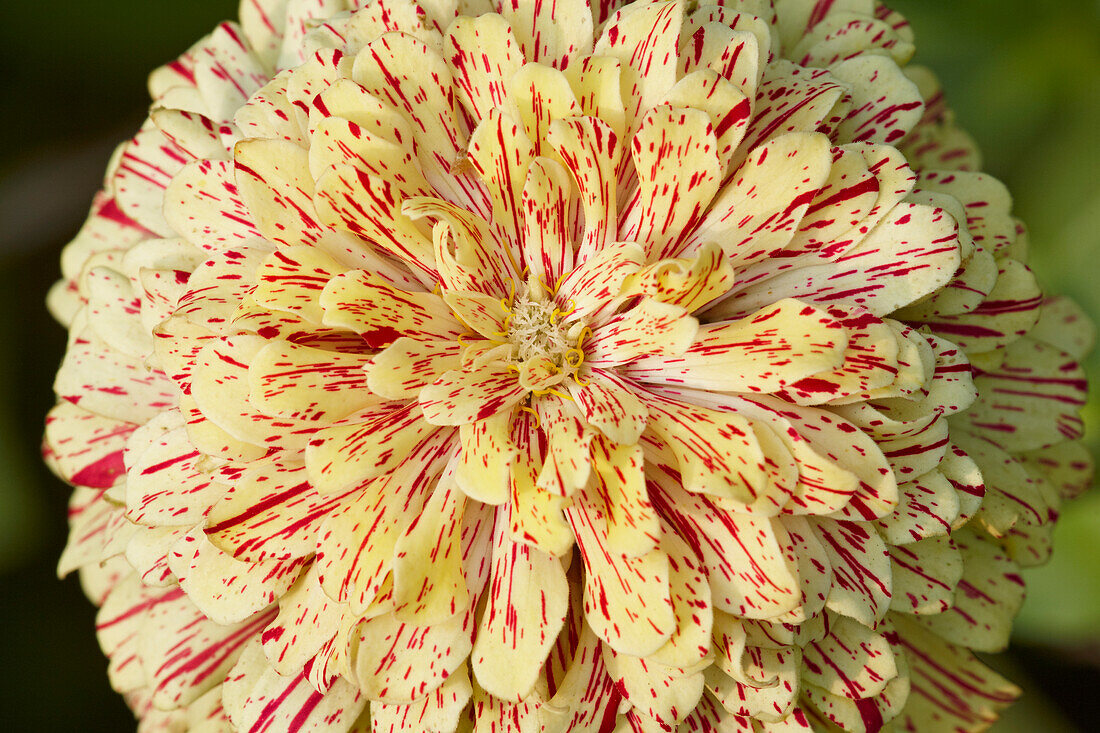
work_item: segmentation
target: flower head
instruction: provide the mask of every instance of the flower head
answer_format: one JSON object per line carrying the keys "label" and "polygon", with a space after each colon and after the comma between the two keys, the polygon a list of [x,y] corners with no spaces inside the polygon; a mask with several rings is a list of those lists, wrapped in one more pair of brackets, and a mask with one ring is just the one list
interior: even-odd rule
{"label": "flower head", "polygon": [[1018,567],[1044,560],[1059,502],[1087,483],[1089,464],[1078,444],[1087,324],[1072,303],[1043,297],[1026,266],[1026,241],[1003,186],[979,172],[972,142],[955,125],[929,72],[905,65],[914,49],[905,20],[876,2],[576,3],[329,2],[242,2],[241,25],[225,24],[150,79],[155,104],[145,127],[119,150],[86,227],[66,251],[50,305],[73,334],[47,430],[47,458],[76,488],[63,572],[78,568],[95,603],[112,681],[146,725],[271,730],[517,731],[722,730],[979,730],[1017,693],[971,654],[1002,648],[1024,593]]}

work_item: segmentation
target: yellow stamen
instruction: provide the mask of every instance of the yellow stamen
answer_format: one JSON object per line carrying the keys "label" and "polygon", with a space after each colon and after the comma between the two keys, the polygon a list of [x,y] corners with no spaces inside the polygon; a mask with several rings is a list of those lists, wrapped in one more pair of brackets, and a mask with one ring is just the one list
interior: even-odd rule
{"label": "yellow stamen", "polygon": [[535,420],[535,428],[538,429],[541,425],[541,419],[536,410],[528,406],[520,407],[520,412],[528,412],[534,416]]}

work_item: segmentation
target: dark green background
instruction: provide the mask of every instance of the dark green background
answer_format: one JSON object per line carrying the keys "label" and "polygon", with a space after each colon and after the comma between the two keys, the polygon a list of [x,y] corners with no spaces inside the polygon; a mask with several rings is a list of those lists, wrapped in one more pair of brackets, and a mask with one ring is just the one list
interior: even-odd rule
{"label": "dark green background", "polygon": [[[52,572],[66,533],[64,510],[68,490],[40,465],[37,455],[43,417],[52,402],[51,380],[62,353],[65,334],[45,315],[43,296],[58,272],[59,249],[79,227],[113,145],[139,126],[147,103],[143,80],[150,69],[174,57],[237,8],[231,0],[101,0],[68,3],[5,3],[0,13],[0,106],[0,448],[0,721],[11,731],[125,731],[133,728],[128,712],[106,683],[105,663],[93,636],[93,612],[73,578],[58,583]],[[919,38],[917,61],[938,70],[961,121],[983,145],[987,169],[1010,184],[1018,212],[1032,228],[1033,265],[1049,288],[1077,297],[1091,314],[1100,314],[1097,262],[1100,254],[1100,4],[1096,0],[895,0],[892,5],[910,17]],[[1031,596],[1022,614],[1012,655],[1002,661],[1030,694],[996,730],[1047,733],[1092,729],[1100,655],[1100,494],[1093,492],[1068,507],[1058,532],[1058,553],[1049,567],[1029,573]],[[1093,399],[1087,412],[1090,425],[1100,424],[1100,405]]]}

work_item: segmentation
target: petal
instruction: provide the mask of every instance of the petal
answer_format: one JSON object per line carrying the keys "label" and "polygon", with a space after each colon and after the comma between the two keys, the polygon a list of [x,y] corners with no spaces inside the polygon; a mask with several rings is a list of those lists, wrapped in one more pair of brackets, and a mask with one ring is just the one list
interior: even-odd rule
{"label": "petal", "polygon": [[270,308],[293,313],[313,323],[321,324],[324,313],[319,301],[323,288],[333,277],[348,270],[325,253],[313,247],[299,246],[282,248],[268,255],[256,274],[256,288],[251,294],[257,304]]}
{"label": "petal", "polygon": [[274,614],[262,614],[239,624],[219,625],[205,618],[179,589],[134,588],[141,585],[135,581],[126,583],[115,590],[97,616],[97,633],[105,640],[103,646],[110,649],[109,635],[116,639],[128,630],[135,634],[136,650],[147,677],[154,704],[168,709],[185,705],[220,683],[241,652],[243,646],[260,632]]}
{"label": "petal", "polygon": [[162,236],[173,236],[173,228],[165,220],[162,209],[165,191],[172,179],[192,158],[174,142],[150,124],[123,147],[114,178],[110,182],[112,192],[122,213],[141,226]]}
{"label": "petal", "polygon": [[535,407],[540,419],[542,433],[548,443],[544,462],[537,479],[537,487],[551,493],[566,496],[585,486],[591,473],[590,446],[596,433],[587,426],[574,407],[555,395],[547,395],[535,401]]}
{"label": "petal", "polygon": [[517,41],[509,23],[499,15],[487,14],[476,17],[459,17],[448,27],[443,40],[443,56],[453,76],[460,99],[472,118],[479,121],[486,118],[493,108],[501,106],[506,97],[506,81],[524,64],[524,54]]}
{"label": "petal", "polygon": [[562,495],[541,489],[536,483],[537,469],[533,454],[531,428],[529,423],[524,429],[527,438],[518,442],[519,451],[511,467],[511,491],[508,502],[511,535],[514,541],[528,544],[548,554],[559,558],[569,552],[574,545],[574,538],[563,512],[566,502]]}
{"label": "petal", "polygon": [[258,446],[301,450],[318,427],[311,421],[270,415],[260,411],[250,401],[249,366],[266,343],[260,336],[241,335],[229,338],[212,340],[197,356],[191,387],[191,395],[203,416],[240,441]]}
{"label": "petal", "polygon": [[568,383],[569,392],[577,402],[586,421],[593,427],[615,442],[628,445],[635,443],[645,428],[650,413],[645,405],[630,386],[613,372],[595,369],[586,376],[588,380],[584,385],[573,382]]}
{"label": "petal", "polygon": [[853,619],[871,628],[887,613],[892,593],[890,560],[885,543],[873,528],[860,523],[813,517],[811,521],[815,532],[825,548],[834,573],[834,585],[826,604],[827,608],[839,614]]}
{"label": "petal", "polygon": [[[1076,360],[1054,348],[1028,338],[1022,338],[1005,349],[1003,363],[987,372],[976,369],[974,384],[983,398],[956,420],[968,430],[984,437],[1007,451],[1031,450],[1080,437],[1082,427],[1078,412],[1083,405],[1086,386],[1082,369]],[[1028,416],[1021,422],[1020,415]]]}
{"label": "petal", "polygon": [[585,227],[583,240],[577,249],[577,261],[583,262],[612,244],[616,233],[617,211],[616,186],[616,167],[622,153],[619,138],[607,123],[597,118],[585,116],[553,121],[550,125],[546,140],[559,155],[576,183],[584,216]]}
{"label": "petal", "polygon": [[963,574],[963,557],[951,538],[941,536],[925,539],[905,545],[888,548],[892,561],[893,595],[891,602],[891,610],[919,615],[944,613],[950,609],[954,602],[955,589]]}
{"label": "petal", "polygon": [[695,341],[699,326],[697,321],[682,307],[665,303],[646,297],[639,303],[622,314],[614,317],[596,329],[591,339],[585,343],[585,358],[590,364],[604,368],[646,357],[659,360],[680,355]]}
{"label": "petal", "polygon": [[770,256],[788,246],[817,191],[827,181],[832,161],[829,138],[817,133],[794,133],[779,137],[757,148],[716,196],[707,213],[684,247],[690,252],[706,241],[718,241],[735,265],[743,266]]}
{"label": "petal", "polygon": [[824,690],[830,694],[856,700],[866,699],[881,693],[889,682],[898,676],[899,670],[889,643],[884,635],[846,618],[837,618],[829,626],[829,633],[822,639],[806,646],[802,675],[805,683]]}
{"label": "petal", "polygon": [[832,263],[800,268],[752,285],[719,307],[720,312],[741,312],[773,302],[778,294],[824,305],[835,303],[860,305],[879,317],[912,303],[942,287],[952,278],[961,261],[955,221],[943,210],[915,204],[904,203],[897,206],[860,244]]}
{"label": "petal", "polygon": [[500,13],[509,23],[515,32],[527,60],[547,64],[559,69],[566,67],[574,57],[591,52],[593,40],[593,20],[588,3],[583,0],[571,0],[560,5],[556,3],[547,4],[530,0],[509,0],[500,4]]}
{"label": "petal", "polygon": [[308,483],[304,466],[275,463],[258,467],[245,473],[234,482],[233,490],[214,503],[207,517],[205,532],[212,543],[235,558],[250,562],[307,557],[315,552],[322,523],[345,512],[356,498],[352,494],[320,494]]}
{"label": "petal", "polygon": [[574,268],[574,253],[572,237],[574,222],[570,220],[573,200],[569,175],[563,166],[552,158],[538,157],[532,161],[522,193],[524,222],[523,237],[523,262],[534,281],[553,285]]}
{"label": "petal", "polygon": [[977,728],[990,726],[997,720],[999,711],[1013,702],[1021,693],[1017,687],[990,670],[965,647],[957,646],[922,628],[916,623],[895,614],[893,622],[901,644],[904,648],[910,670],[911,688],[908,704],[899,719],[899,725],[913,727],[933,725],[960,728]]}
{"label": "petal", "polygon": [[783,547],[786,533],[776,519],[757,518],[727,510],[698,494],[690,494],[669,481],[650,482],[650,497],[658,511],[698,554],[707,571],[715,608],[746,618],[769,618],[781,615],[797,607],[801,597],[797,570],[785,555]]}
{"label": "petal", "polygon": [[386,33],[370,43],[356,55],[352,78],[370,93],[387,102],[404,115],[412,131],[418,156],[429,180],[437,187],[443,175],[458,158],[463,148],[461,141],[463,135],[456,118],[456,107],[451,74],[438,51],[413,36],[402,33]]}
{"label": "petal", "polygon": [[610,551],[634,557],[645,555],[656,549],[661,541],[661,526],[649,498],[645,483],[643,450],[640,445],[626,446],[612,444],[604,438],[593,443],[592,452],[592,465],[597,477],[596,485],[587,491],[586,495],[597,507],[603,501],[603,513],[606,524],[606,543]]}
{"label": "petal", "polygon": [[74,485],[102,489],[110,488],[126,471],[123,461],[123,453],[127,440],[137,426],[132,423],[107,418],[85,410],[68,401],[60,401],[50,411],[46,420],[45,441],[57,466],[57,472]]}
{"label": "petal", "polygon": [[639,183],[635,196],[624,209],[620,219],[618,239],[642,242],[648,258],[662,259],[674,254],[685,233],[694,229],[703,218],[704,212],[719,189],[720,166],[717,154],[717,140],[708,114],[696,109],[661,106],[646,112],[631,142],[631,152]]}
{"label": "petal", "polygon": [[348,731],[368,702],[361,692],[344,680],[340,680],[324,694],[315,690],[302,672],[291,676],[283,676],[267,663],[257,643],[248,649],[228,675],[223,695],[226,710],[236,729],[244,731],[283,730],[319,730]]}
{"label": "petal", "polygon": [[347,165],[330,169],[316,181],[315,203],[320,221],[327,226],[348,231],[366,240],[412,267],[422,282],[434,284],[438,279],[431,240],[425,231],[401,212],[402,201],[410,197],[431,195],[424,180],[403,181],[374,175],[353,165]]}
{"label": "petal", "polygon": [[484,419],[460,425],[461,459],[455,470],[455,479],[459,488],[472,499],[489,504],[497,505],[508,501],[512,464],[518,452],[510,439],[512,416],[507,413],[499,413]]}
{"label": "petal", "polygon": [[526,63],[507,81],[508,97],[517,119],[521,121],[527,138],[534,147],[537,156],[552,156],[553,152],[547,141],[548,130],[553,121],[572,117],[582,113],[568,79],[562,72],[541,63]]}
{"label": "petal", "polygon": [[137,424],[144,423],[176,402],[175,386],[162,372],[150,369],[140,360],[110,349],[87,330],[76,336],[65,355],[54,382],[54,390],[58,397],[104,417]]}
{"label": "petal", "polygon": [[669,591],[669,558],[658,549],[637,558],[621,555],[608,546],[606,515],[583,498],[566,508],[565,512],[576,538],[585,566],[584,610],[587,624],[614,650],[635,656],[647,655],[663,646],[675,631],[676,623]]}
{"label": "petal", "polygon": [[459,667],[437,689],[420,699],[408,704],[390,704],[372,701],[370,708],[371,730],[380,733],[401,733],[412,730],[422,730],[426,733],[450,733],[459,727],[463,713],[471,698],[473,691],[468,673],[464,667]]}
{"label": "petal", "polygon": [[149,526],[189,526],[201,520],[211,505],[226,491],[226,487],[213,481],[213,474],[208,470],[203,470],[204,458],[189,441],[186,428],[181,426],[163,433],[148,448],[128,457],[128,473],[126,485],[127,516],[131,521]]}
{"label": "petal", "polygon": [[225,625],[244,621],[268,607],[287,592],[299,576],[306,560],[302,558],[251,563],[236,560],[209,542],[200,526],[188,532],[174,544],[168,558],[168,564],[183,590],[205,616],[216,623]]}
{"label": "petal", "polygon": [[462,348],[461,344],[443,340],[421,341],[402,336],[375,356],[365,374],[370,391],[388,399],[415,399],[422,388],[432,383],[446,372],[459,366],[459,355]]}
{"label": "petal", "polygon": [[475,371],[454,370],[445,373],[434,382],[420,390],[419,403],[425,418],[434,425],[458,425],[484,419],[504,411],[510,411],[528,392],[517,382],[516,373],[505,364],[498,362],[486,365]]}
{"label": "petal", "polygon": [[643,716],[655,722],[660,730],[670,730],[694,710],[704,692],[704,677],[701,671],[687,674],[682,670],[663,666],[649,659],[617,654],[605,650],[609,674],[621,688],[625,697],[633,706],[627,717],[638,716],[633,720],[638,720]]}
{"label": "petal", "polygon": [[[742,89],[729,81],[716,71],[705,69],[685,75],[670,91],[668,102],[675,107],[689,107],[703,111],[709,116],[716,144],[714,151],[718,161],[717,177],[718,181],[724,180],[734,159],[735,152],[742,140],[751,119],[752,107],[750,99]],[[735,35],[752,38],[751,34],[737,33]],[[710,192],[711,197],[716,193],[715,189]]]}
{"label": "petal", "polygon": [[495,230],[481,217],[461,207],[441,199],[429,197],[414,197],[406,200],[402,207],[403,214],[415,220],[427,217],[435,220],[433,231],[434,256],[443,288],[452,291],[469,291],[486,293],[496,298],[503,297],[516,287],[516,255],[510,242],[502,241]]}
{"label": "petal", "polygon": [[1008,645],[1012,621],[1024,601],[1025,589],[1018,565],[1010,559],[1000,547],[974,533],[963,531],[951,535],[962,554],[962,576],[955,591],[951,608],[939,614],[922,618],[921,622],[931,631],[950,643],[965,642],[966,647],[979,651],[991,652],[1004,650]]}
{"label": "petal", "polygon": [[923,114],[924,105],[916,85],[906,78],[896,63],[888,57],[875,54],[868,54],[844,61],[831,67],[829,72],[838,79],[848,84],[854,107],[836,131],[840,142],[859,141],[894,144],[903,138],[917,123]]}
{"label": "petal", "polygon": [[618,298],[622,293],[624,285],[641,267],[644,261],[644,253],[635,243],[621,242],[608,246],[586,260],[566,275],[557,288],[555,299],[559,306],[569,312],[564,321],[571,322],[587,315],[589,325],[595,325],[621,302]]}
{"label": "petal", "polygon": [[324,311],[324,324],[350,329],[362,335],[369,345],[375,348],[387,346],[402,335],[452,340],[465,331],[456,321],[440,296],[430,293],[404,291],[394,287],[379,275],[363,270],[355,270],[333,277],[325,286],[320,297],[320,304]]}
{"label": "petal", "polygon": [[347,511],[333,514],[325,518],[319,535],[317,563],[320,581],[327,596],[339,602],[347,602],[353,614],[362,614],[375,601],[390,575],[397,539],[422,511],[430,489],[442,471],[453,449],[447,440],[435,438],[409,453],[396,471],[371,482],[355,495]]}
{"label": "petal", "polygon": [[765,453],[750,422],[732,411],[720,411],[676,400],[647,395],[646,400],[651,416],[650,427],[674,455],[684,489],[690,492],[704,494],[731,500],[743,510],[753,507],[751,513],[775,514],[785,498],[766,497],[767,474]]}
{"label": "petal", "polygon": [[409,703],[438,688],[465,660],[471,650],[474,631],[474,607],[440,624],[420,627],[398,622],[391,613],[369,619],[360,628],[355,672],[361,692],[371,700],[393,703]]}
{"label": "petal", "polygon": [[314,180],[309,169],[308,153],[299,146],[283,140],[247,140],[237,143],[234,150],[235,179],[241,196],[261,234],[270,241],[287,246],[315,243],[324,233],[313,204]]}
{"label": "petal", "polygon": [[720,246],[715,243],[706,243],[694,258],[671,258],[658,261],[645,267],[628,280],[624,289],[624,294],[641,294],[661,302],[679,306],[690,312],[695,312],[727,292],[734,281],[734,272]]}
{"label": "petal", "polygon": [[320,422],[333,422],[380,403],[382,399],[367,389],[367,368],[371,358],[362,355],[346,354],[297,345],[284,341],[271,341],[258,352],[249,366],[248,380],[251,403],[264,412],[296,419]]}
{"label": "petal", "polygon": [[681,537],[666,523],[662,523],[661,538],[661,548],[669,557],[669,574],[670,596],[676,620],[676,630],[664,645],[646,658],[657,664],[684,669],[692,669],[706,663],[710,655],[713,618],[710,587],[708,583],[706,569],[689,543]]}
{"label": "petal", "polygon": [[676,81],[677,42],[683,13],[683,7],[677,3],[641,2],[616,11],[604,26],[600,37],[595,43],[594,54],[615,58],[622,64],[624,96],[631,101],[627,104],[627,120],[634,120],[642,110],[657,106]]}
{"label": "petal", "polygon": [[684,386],[718,391],[767,393],[774,392],[805,377],[838,366],[841,362],[848,339],[841,324],[825,312],[791,299],[785,299],[742,319],[702,325],[693,343],[680,355],[662,355],[643,358],[629,365],[627,374],[641,382]]}
{"label": "petal", "polygon": [[468,606],[470,599],[462,569],[463,553],[461,532],[464,514],[467,510],[466,496],[454,484],[453,462],[450,470],[443,475],[419,514],[396,542],[394,550],[393,583],[394,615],[400,621],[425,626],[442,622],[458,614]]}
{"label": "petal", "polygon": [[478,683],[483,689],[500,698],[513,701],[525,698],[531,691],[566,618],[569,594],[568,582],[560,560],[534,547],[514,542],[504,519],[507,510],[500,508],[494,534],[493,559],[487,606],[482,614],[471,657],[471,665]]}
{"label": "petal", "polygon": [[846,90],[828,71],[821,69],[807,69],[784,59],[779,59],[768,65],[765,75],[756,91],[753,120],[733,161],[737,162],[755,149],[773,139],[795,132],[805,133],[825,129],[837,108],[844,109],[842,99]]}
{"label": "petal", "polygon": [[493,202],[493,223],[502,228],[510,241],[516,241],[522,226],[521,195],[530,164],[537,152],[524,132],[519,121],[510,114],[494,107],[471,134],[468,150],[468,158],[474,169],[489,189]]}
{"label": "petal", "polygon": [[310,482],[322,493],[331,493],[347,490],[363,482],[390,472],[407,460],[408,453],[437,432],[437,428],[425,420],[417,404],[389,402],[369,409],[357,415],[353,423],[329,427],[319,430],[306,449],[305,460]]}

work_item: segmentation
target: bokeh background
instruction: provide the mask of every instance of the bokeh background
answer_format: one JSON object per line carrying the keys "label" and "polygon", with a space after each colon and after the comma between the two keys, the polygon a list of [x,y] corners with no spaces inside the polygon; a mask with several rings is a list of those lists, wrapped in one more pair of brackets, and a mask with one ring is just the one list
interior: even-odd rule
{"label": "bokeh background", "polygon": [[[10,731],[132,731],[132,717],[106,683],[106,665],[93,635],[94,612],[73,577],[59,583],[53,569],[64,542],[67,489],[37,459],[43,416],[52,403],[51,381],[64,347],[64,332],[45,314],[44,293],[58,273],[58,252],[80,225],[114,144],[136,131],[148,105],[143,79],[150,69],[174,57],[221,20],[235,16],[235,0],[75,0],[69,3],[4,2],[0,15],[0,384],[0,718]],[[917,60],[939,72],[960,121],[983,145],[987,170],[1007,182],[1015,197],[1016,211],[1032,228],[1033,266],[1049,289],[1072,295],[1096,318],[1100,310],[1100,1],[1092,0],[893,0],[890,4],[908,16],[918,36]],[[1025,687],[1026,696],[995,729],[1000,733],[1055,733],[1098,730],[1100,675],[1100,492],[1093,491],[1067,506],[1056,536],[1056,558],[1046,567],[1028,572],[1029,598],[1021,614],[1011,651],[992,661]],[[1093,455],[1100,446],[1100,400],[1094,398],[1087,409]],[[1096,384],[1100,362],[1096,355],[1089,363]]]}

